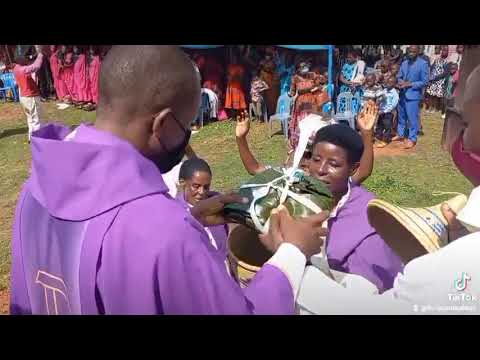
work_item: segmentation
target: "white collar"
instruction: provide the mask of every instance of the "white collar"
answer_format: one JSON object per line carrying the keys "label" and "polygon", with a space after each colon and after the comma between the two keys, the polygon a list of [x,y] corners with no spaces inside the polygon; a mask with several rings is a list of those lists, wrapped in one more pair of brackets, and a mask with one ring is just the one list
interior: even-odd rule
{"label": "white collar", "polygon": [[349,199],[351,191],[351,185],[352,181],[351,176],[348,181],[348,188],[347,192],[340,200],[337,205],[331,212],[329,218],[334,218],[336,217],[338,212],[345,204]]}

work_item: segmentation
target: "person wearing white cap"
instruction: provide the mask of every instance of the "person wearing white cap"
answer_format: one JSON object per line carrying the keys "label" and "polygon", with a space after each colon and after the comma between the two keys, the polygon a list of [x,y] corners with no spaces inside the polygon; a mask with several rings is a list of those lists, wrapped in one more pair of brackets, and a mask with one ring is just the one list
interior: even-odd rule
{"label": "person wearing white cap", "polygon": [[459,169],[476,187],[472,192],[465,207],[457,215],[446,206],[441,209],[449,224],[449,243],[444,247],[432,253],[415,258],[406,264],[403,272],[395,279],[393,288],[379,295],[366,283],[355,281],[351,283],[335,281],[313,266],[307,267],[301,284],[297,301],[300,314],[480,314],[480,177],[474,177],[480,173],[480,153],[469,142],[480,137],[480,119],[477,114],[480,107],[480,66],[477,66],[468,78],[462,100],[464,127],[455,143],[462,145],[458,154],[453,146],[451,153],[455,163]]}

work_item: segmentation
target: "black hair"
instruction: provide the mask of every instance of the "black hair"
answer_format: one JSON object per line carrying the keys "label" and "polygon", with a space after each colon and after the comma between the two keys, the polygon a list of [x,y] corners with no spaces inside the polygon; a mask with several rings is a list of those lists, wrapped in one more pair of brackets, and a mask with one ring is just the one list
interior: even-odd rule
{"label": "black hair", "polygon": [[180,168],[179,175],[179,179],[184,180],[190,180],[193,176],[195,172],[207,172],[211,177],[212,173],[210,167],[206,161],[200,158],[195,157],[184,162]]}
{"label": "black hair", "polygon": [[364,150],[363,142],[361,136],[354,130],[347,125],[341,124],[333,124],[321,128],[316,134],[313,144],[314,148],[318,143],[323,142],[330,143],[345,149],[348,155],[348,162],[352,165],[360,161]]}

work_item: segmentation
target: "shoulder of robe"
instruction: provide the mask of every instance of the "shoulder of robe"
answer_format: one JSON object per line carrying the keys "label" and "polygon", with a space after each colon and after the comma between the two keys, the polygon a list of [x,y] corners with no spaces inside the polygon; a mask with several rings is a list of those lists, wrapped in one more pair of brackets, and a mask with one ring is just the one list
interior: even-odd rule
{"label": "shoulder of robe", "polygon": [[367,208],[368,204],[371,200],[375,198],[375,195],[369,191],[361,185],[352,184],[350,196],[348,200],[344,206],[340,209],[339,213],[342,213],[350,215],[354,214],[358,216],[367,217]]}
{"label": "shoulder of robe", "polygon": [[141,240],[142,245],[153,250],[159,250],[174,246],[176,248],[187,242],[193,238],[198,238],[201,232],[191,224],[187,217],[190,217],[186,209],[181,205],[179,201],[164,194],[156,194],[144,197],[128,203],[122,206],[112,226],[113,233],[117,236],[121,237],[123,243],[127,243],[131,242],[133,246],[137,246]]}

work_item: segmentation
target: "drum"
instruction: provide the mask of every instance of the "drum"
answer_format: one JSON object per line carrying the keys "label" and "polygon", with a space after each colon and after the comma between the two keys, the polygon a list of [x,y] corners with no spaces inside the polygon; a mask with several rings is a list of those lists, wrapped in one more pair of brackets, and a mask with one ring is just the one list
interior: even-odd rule
{"label": "drum", "polygon": [[243,225],[233,225],[228,240],[229,255],[228,256],[235,277],[238,281],[241,287],[246,287],[251,280],[261,268],[265,262],[267,262],[273,254],[265,248],[258,238],[258,232]]}

